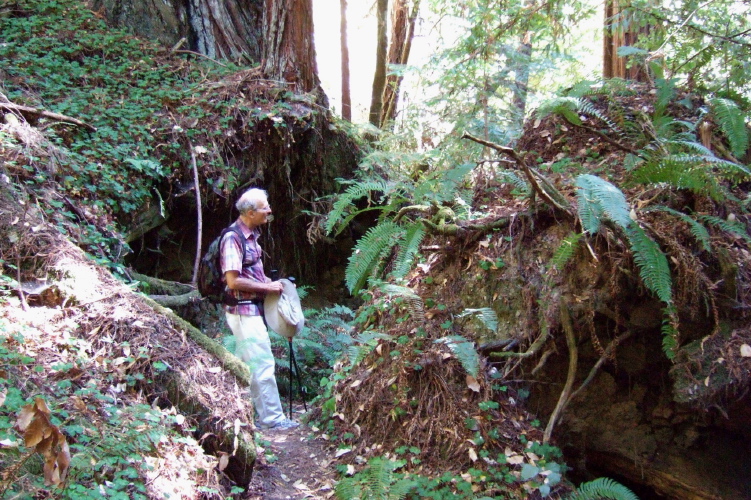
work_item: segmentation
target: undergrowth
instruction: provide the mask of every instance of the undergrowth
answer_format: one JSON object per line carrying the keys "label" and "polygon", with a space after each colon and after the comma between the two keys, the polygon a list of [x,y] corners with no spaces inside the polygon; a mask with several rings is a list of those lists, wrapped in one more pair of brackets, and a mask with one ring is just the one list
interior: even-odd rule
{"label": "undergrowth", "polygon": [[[184,418],[168,408],[164,409],[134,399],[126,394],[126,389],[140,381],[135,377],[119,378],[116,370],[101,369],[104,360],[91,354],[88,342],[65,334],[50,341],[49,336],[34,327],[10,324],[6,318],[0,318],[0,398],[0,469],[4,470],[0,484],[0,498],[49,498],[75,499],[98,498],[143,499],[153,497],[145,485],[158,477],[160,457],[184,453],[192,454],[200,445],[182,430]],[[19,432],[21,410],[39,397],[49,409],[49,417],[45,419],[47,429],[58,428],[64,437],[68,448],[69,469],[58,471],[57,478],[53,484],[40,454],[36,453],[32,438]],[[59,346],[59,362],[52,364],[38,357],[38,342],[42,337]],[[187,471],[195,479],[187,481],[196,487],[195,477],[207,474],[210,463],[206,461],[203,470]],[[200,459],[190,466],[200,466]]]}
{"label": "undergrowth", "polygon": [[[129,250],[118,233],[120,220],[129,221],[144,209],[154,205],[166,217],[166,210],[161,192],[171,181],[189,175],[191,138],[198,145],[217,132],[206,117],[209,112],[222,113],[228,103],[207,99],[191,99],[208,77],[217,78],[236,68],[205,62],[189,62],[152,43],[134,37],[122,30],[109,27],[82,3],[74,0],[21,0],[0,18],[0,57],[5,77],[0,87],[0,93],[12,103],[62,115],[83,122],[84,126],[27,113],[44,132],[44,136],[32,136],[25,144],[3,138],[4,147],[15,153],[16,160],[6,162],[5,168],[9,176],[37,191],[54,186],[53,194],[40,205],[58,228],[103,263],[118,263]],[[209,155],[204,161],[217,163],[211,169],[227,169],[221,161]]]}

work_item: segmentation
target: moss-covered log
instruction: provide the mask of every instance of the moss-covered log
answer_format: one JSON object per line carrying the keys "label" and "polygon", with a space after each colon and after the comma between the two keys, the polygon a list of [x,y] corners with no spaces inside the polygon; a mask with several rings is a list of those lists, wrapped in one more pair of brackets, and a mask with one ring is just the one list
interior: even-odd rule
{"label": "moss-covered log", "polygon": [[217,455],[225,453],[230,457],[226,471],[240,486],[245,487],[250,483],[256,455],[252,429],[245,428],[237,424],[226,427],[219,425],[221,421],[216,419],[212,408],[207,407],[195,391],[193,381],[185,374],[179,371],[172,371],[160,381],[162,386],[166,388],[169,400],[184,413],[196,421],[201,429],[200,433],[206,437],[202,440],[203,447],[209,452]]}

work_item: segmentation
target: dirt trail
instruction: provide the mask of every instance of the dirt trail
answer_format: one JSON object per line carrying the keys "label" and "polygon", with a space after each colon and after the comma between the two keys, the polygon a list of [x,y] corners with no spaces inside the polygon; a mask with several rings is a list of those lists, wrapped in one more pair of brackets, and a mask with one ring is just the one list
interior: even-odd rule
{"label": "dirt trail", "polygon": [[[333,463],[334,454],[329,442],[318,436],[308,425],[302,424],[295,429],[278,431],[272,430],[258,430],[262,437],[261,445],[265,450],[259,450],[259,457],[256,463],[252,481],[244,498],[255,500],[281,500],[326,499],[332,498],[336,475]],[[293,419],[300,421],[301,413],[296,412]],[[276,460],[270,459],[271,454]]]}

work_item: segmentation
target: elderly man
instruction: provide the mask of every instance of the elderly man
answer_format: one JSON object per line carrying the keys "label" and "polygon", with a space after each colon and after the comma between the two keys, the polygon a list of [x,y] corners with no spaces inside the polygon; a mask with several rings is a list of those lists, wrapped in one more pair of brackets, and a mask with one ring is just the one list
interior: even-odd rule
{"label": "elderly man", "polygon": [[[249,365],[252,375],[251,396],[258,415],[260,427],[271,429],[287,429],[295,427],[299,424],[286,418],[282,408],[274,372],[275,366],[268,331],[264,323],[262,307],[265,294],[281,294],[284,286],[278,281],[271,281],[264,273],[261,248],[258,242],[260,234],[259,227],[268,222],[271,211],[266,192],[262,189],[252,188],[244,193],[235,204],[240,215],[223,237],[220,246],[220,263],[229,296],[225,309],[227,322],[235,337],[240,358]],[[237,230],[243,235],[245,242],[240,240]]]}

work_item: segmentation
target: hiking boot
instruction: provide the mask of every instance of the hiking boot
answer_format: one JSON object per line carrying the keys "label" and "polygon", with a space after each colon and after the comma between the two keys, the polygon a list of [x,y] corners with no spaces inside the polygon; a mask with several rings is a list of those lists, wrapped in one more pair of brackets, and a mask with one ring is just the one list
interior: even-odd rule
{"label": "hiking boot", "polygon": [[273,430],[286,430],[298,427],[299,423],[289,419],[285,419],[268,427],[268,429]]}

